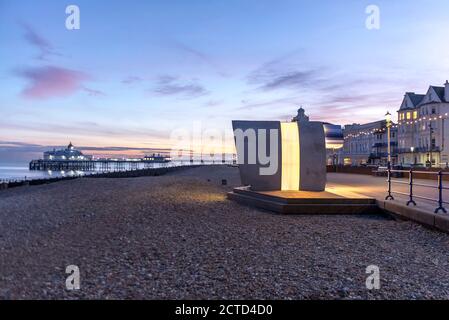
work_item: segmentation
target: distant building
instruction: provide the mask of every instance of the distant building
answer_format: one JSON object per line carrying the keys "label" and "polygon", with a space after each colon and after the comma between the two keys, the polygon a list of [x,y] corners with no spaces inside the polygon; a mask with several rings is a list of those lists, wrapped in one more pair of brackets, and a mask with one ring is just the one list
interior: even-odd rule
{"label": "distant building", "polygon": [[58,150],[54,149],[52,150],[54,151],[48,151],[44,152],[43,157],[44,155],[44,160],[91,160],[92,156],[88,155],[84,155],[81,151],[75,149],[71,142],[70,143],[67,147],[68,148]]}
{"label": "distant building", "polygon": [[399,163],[405,165],[419,165],[443,167],[448,166],[449,158],[449,125],[448,121],[449,107],[449,83],[447,80],[443,87],[433,86],[429,87],[426,94],[416,94],[412,92],[407,92],[398,111],[398,127]]}
{"label": "distant building", "polygon": [[338,154],[344,144],[344,138],[342,129],[340,125],[336,125],[328,123],[323,123],[325,133],[326,141],[326,149],[327,165],[334,165],[338,164]]}
{"label": "distant building", "polygon": [[161,154],[157,154],[153,153],[151,156],[145,155],[147,156],[144,156],[143,160],[149,162],[156,162],[160,163],[169,162],[171,161],[171,158],[168,156],[163,155]]}
{"label": "distant building", "polygon": [[309,121],[309,118],[306,114],[305,116],[305,111],[301,106],[297,111],[297,116],[295,116],[292,120],[292,122],[298,122]]}
{"label": "distant building", "polygon": [[[382,120],[365,124],[359,124],[345,125],[343,130],[344,140],[343,149],[340,150],[339,155],[339,164],[350,165],[386,165],[388,160],[388,137],[387,133],[386,120]],[[390,137],[392,164],[394,166],[397,162],[397,127],[393,124],[390,131]]]}

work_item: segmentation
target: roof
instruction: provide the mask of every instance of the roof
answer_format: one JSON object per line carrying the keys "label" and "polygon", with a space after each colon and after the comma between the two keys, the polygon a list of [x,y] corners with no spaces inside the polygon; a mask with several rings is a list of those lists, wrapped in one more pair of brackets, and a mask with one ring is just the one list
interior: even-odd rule
{"label": "roof", "polygon": [[423,94],[417,94],[408,92],[406,94],[410,99],[413,104],[414,108],[415,107],[420,104],[423,99],[426,96]]}
{"label": "roof", "polygon": [[431,86],[431,88],[433,88],[436,93],[440,99],[440,100],[444,102],[445,100],[444,96],[445,90],[445,88],[443,87]]}
{"label": "roof", "polygon": [[386,122],[386,120],[379,120],[373,122],[362,124],[355,124],[357,123],[352,124],[348,124],[344,126],[344,129],[346,132],[354,130],[360,131],[361,130],[368,130],[372,129],[381,128]]}
{"label": "roof", "polygon": [[75,150],[62,149],[60,150],[56,150],[43,152],[46,154],[56,156],[64,156],[62,155],[69,156],[78,156],[83,155],[81,151]]}
{"label": "roof", "polygon": [[[399,111],[409,109],[414,109],[421,106],[432,103],[436,103],[434,101],[423,103],[424,99],[428,93],[430,91],[427,91],[427,94],[416,94],[413,92],[406,92],[404,99],[402,103]],[[428,90],[433,89],[433,90],[437,95],[441,102],[449,102],[449,101],[445,96],[446,87],[434,86],[430,86]],[[405,99],[408,97],[412,104],[412,106],[411,107],[405,104]],[[447,80],[445,86],[449,85],[448,81]]]}

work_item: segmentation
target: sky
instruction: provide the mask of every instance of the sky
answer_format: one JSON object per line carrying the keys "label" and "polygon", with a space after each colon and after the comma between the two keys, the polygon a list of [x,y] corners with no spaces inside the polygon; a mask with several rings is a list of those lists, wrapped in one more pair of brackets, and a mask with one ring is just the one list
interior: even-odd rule
{"label": "sky", "polygon": [[[398,109],[405,92],[425,93],[429,85],[442,85],[449,77],[448,0],[419,0],[323,0],[319,1],[281,0],[132,0],[76,0],[69,2],[58,0],[0,0],[0,163],[30,160],[49,148],[67,145],[69,141],[89,154],[137,156],[154,151],[167,151],[172,147],[171,137],[176,130],[230,130],[232,120],[289,120],[302,105],[311,119],[339,124],[363,123],[382,119],[387,110],[394,113]],[[77,5],[80,11],[80,29],[71,31],[66,28],[67,5]],[[377,5],[380,13],[380,29],[370,29],[366,27],[368,5]]]}

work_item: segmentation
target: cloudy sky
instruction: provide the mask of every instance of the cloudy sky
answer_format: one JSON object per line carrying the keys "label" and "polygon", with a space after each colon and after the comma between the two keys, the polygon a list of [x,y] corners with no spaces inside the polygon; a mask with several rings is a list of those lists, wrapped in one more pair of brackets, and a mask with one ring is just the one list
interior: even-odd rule
{"label": "cloudy sky", "polygon": [[[265,119],[288,120],[302,104],[312,119],[342,124],[372,121],[382,118],[387,110],[396,111],[405,91],[425,92],[429,84],[442,85],[449,77],[448,0],[387,0],[383,1],[341,0],[302,1],[298,0],[170,0],[134,1],[78,0],[68,2],[57,0],[0,0],[0,162],[10,161],[14,158],[26,159],[50,146],[66,145],[69,140],[91,153],[138,154],[170,147],[169,138],[174,129],[201,124],[203,128],[229,129],[231,119]],[[66,7],[71,3],[80,8],[80,30],[66,30]],[[380,8],[380,30],[366,29],[366,7],[373,4]]]}

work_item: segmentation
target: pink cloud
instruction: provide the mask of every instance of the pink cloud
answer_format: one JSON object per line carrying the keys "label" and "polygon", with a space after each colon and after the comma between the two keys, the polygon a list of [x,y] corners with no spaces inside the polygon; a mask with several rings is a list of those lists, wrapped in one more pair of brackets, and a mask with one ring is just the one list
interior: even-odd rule
{"label": "pink cloud", "polygon": [[82,83],[90,78],[89,76],[82,72],[53,66],[45,66],[43,67],[31,68],[20,70],[19,69],[18,74],[29,81],[29,85],[22,92],[22,96],[32,99],[45,99],[54,97],[67,96],[83,88]]}

